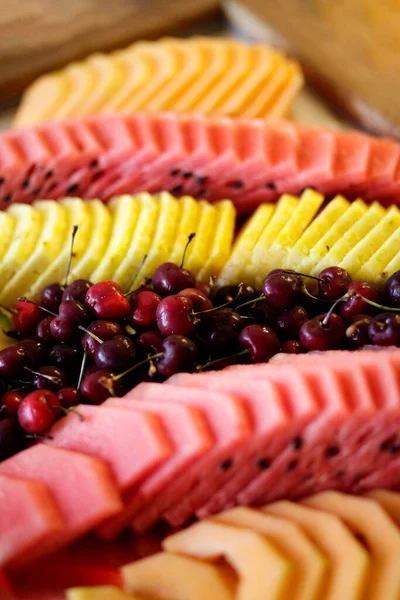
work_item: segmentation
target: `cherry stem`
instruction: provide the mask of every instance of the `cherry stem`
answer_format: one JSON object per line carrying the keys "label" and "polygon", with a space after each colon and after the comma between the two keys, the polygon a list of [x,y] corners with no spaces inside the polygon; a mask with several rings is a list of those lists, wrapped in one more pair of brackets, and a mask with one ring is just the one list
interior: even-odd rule
{"label": "cherry stem", "polygon": [[210,367],[227,360],[231,358],[234,358],[246,355],[250,353],[251,352],[247,349],[240,352],[230,356],[226,357],[222,357],[209,362],[202,366],[201,366],[196,369],[197,372],[201,372]]}
{"label": "cherry stem", "polygon": [[97,336],[93,333],[91,332],[83,326],[78,326],[78,328],[86,333],[91,337],[101,344],[102,344],[105,342],[102,340]]}
{"label": "cherry stem", "polygon": [[219,306],[215,306],[209,309],[202,311],[196,312],[192,312],[192,316],[196,316],[202,314],[213,312],[226,307],[230,305],[239,298],[243,291],[244,284],[240,282],[237,295],[231,300]]}
{"label": "cherry stem", "polygon": [[47,375],[31,369],[30,368],[25,366],[24,369],[29,372],[40,377],[45,379],[54,383],[54,381],[58,378],[52,377],[54,376]]}
{"label": "cherry stem", "polygon": [[315,296],[309,292],[305,285],[303,285],[302,288],[301,292],[308,296],[308,297],[321,302],[330,303],[331,301],[326,299]]}
{"label": "cherry stem", "polygon": [[265,298],[264,294],[261,294],[259,297],[252,300],[250,300],[240,305],[235,308],[236,311],[242,308],[260,301],[263,300],[265,300]]}
{"label": "cherry stem", "polygon": [[186,257],[187,250],[190,244],[195,237],[196,235],[196,233],[192,232],[188,237],[183,253],[182,258],[180,265],[180,268],[183,268]]}
{"label": "cherry stem", "polygon": [[162,357],[165,354],[161,352],[148,357],[145,359],[141,361],[125,371],[116,376],[112,377],[113,381],[117,381],[122,378],[126,375],[143,365],[148,363],[155,359]]}
{"label": "cherry stem", "polygon": [[26,438],[24,439],[41,440],[53,440],[53,436],[34,434],[26,434],[24,437]]}
{"label": "cherry stem", "polygon": [[18,301],[24,302],[35,305],[36,306],[43,311],[55,317],[58,316],[57,314],[44,307],[43,307],[37,303],[24,297],[20,297],[19,296]]}
{"label": "cherry stem", "polygon": [[282,270],[283,273],[294,275],[294,274],[299,276],[302,277],[308,278],[319,282],[326,283],[327,280],[322,278],[313,276],[311,275],[298,272],[293,272],[289,270]]}
{"label": "cherry stem", "polygon": [[358,297],[366,303],[377,308],[392,312],[399,312],[400,308],[393,307],[389,307],[375,303],[375,302],[364,297],[358,294],[356,294]]}
{"label": "cherry stem", "polygon": [[140,264],[131,280],[127,289],[129,291],[125,294],[125,298],[126,297],[132,294],[134,290],[130,291],[134,283],[138,277],[147,259],[148,255],[149,254],[145,254]]}
{"label": "cherry stem", "polygon": [[337,305],[341,302],[343,302],[347,300],[348,296],[346,293],[345,295],[335,301],[321,322],[322,327],[326,327],[325,328],[329,326],[329,319]]}
{"label": "cherry stem", "polygon": [[84,371],[85,369],[87,358],[87,351],[85,347],[79,375],[77,386],[78,391],[79,390],[81,385],[82,380]]}
{"label": "cherry stem", "polygon": [[5,312],[9,313],[13,315],[17,315],[20,313],[15,309],[13,309],[9,308],[2,304],[0,304],[0,309],[5,311]]}
{"label": "cherry stem", "polygon": [[71,244],[69,257],[66,272],[64,284],[65,288],[68,284],[68,280],[69,278],[72,261],[73,255],[73,251],[75,239],[78,229],[78,225],[74,225],[73,227],[71,239]]}
{"label": "cherry stem", "polygon": [[67,415],[71,413],[72,413],[82,422],[84,421],[84,417],[74,408],[76,407],[71,407],[67,409],[65,407],[59,406],[61,407],[57,407],[63,414]]}

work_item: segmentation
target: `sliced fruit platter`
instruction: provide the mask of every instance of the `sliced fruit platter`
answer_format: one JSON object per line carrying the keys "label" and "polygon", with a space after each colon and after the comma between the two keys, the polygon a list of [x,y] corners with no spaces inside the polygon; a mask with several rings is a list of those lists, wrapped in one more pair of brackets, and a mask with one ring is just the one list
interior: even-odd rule
{"label": "sliced fruit platter", "polygon": [[0,136],[0,327],[0,599],[33,600],[254,600],[396,599],[400,598],[400,201],[400,144],[353,131],[335,132],[265,117],[286,116],[303,79],[298,66],[266,46],[194,38],[141,43],[109,56],[97,55],[39,80],[28,90],[17,117],[18,128]]}

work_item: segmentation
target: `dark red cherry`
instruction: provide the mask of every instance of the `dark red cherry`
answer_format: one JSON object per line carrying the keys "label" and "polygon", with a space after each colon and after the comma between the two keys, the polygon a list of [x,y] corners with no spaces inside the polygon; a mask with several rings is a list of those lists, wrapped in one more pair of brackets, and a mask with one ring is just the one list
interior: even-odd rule
{"label": "dark red cherry", "polygon": [[210,284],[199,281],[196,281],[196,283],[195,288],[202,292],[202,293],[208,297],[212,296],[211,295],[211,288]]}
{"label": "dark red cherry", "polygon": [[260,323],[270,326],[275,327],[276,321],[278,317],[278,313],[277,309],[272,307],[267,300],[263,299],[255,303],[250,307],[249,314]]}
{"label": "dark red cherry", "polygon": [[370,343],[368,332],[369,327],[372,317],[368,315],[364,315],[360,314],[352,318],[350,323],[347,327],[345,333],[347,341],[347,344],[350,349],[355,350],[361,347]]}
{"label": "dark red cherry", "polygon": [[6,418],[0,421],[0,462],[9,458],[21,450],[23,446],[23,442],[20,429],[15,419]]}
{"label": "dark red cherry", "polygon": [[156,293],[163,297],[176,294],[186,288],[191,288],[196,286],[196,280],[193,274],[189,271],[173,263],[167,262],[160,265],[155,271],[153,275],[153,286]]}
{"label": "dark red cherry", "polygon": [[246,350],[249,350],[250,354],[251,362],[256,363],[268,362],[272,356],[279,352],[280,348],[280,343],[278,337],[272,329],[264,325],[252,324],[243,328],[239,336],[239,342],[241,347]]}
{"label": "dark red cherry", "polygon": [[80,404],[80,393],[76,388],[72,387],[63,387],[57,392],[57,396],[60,403],[63,408],[68,409],[72,408]]}
{"label": "dark red cherry", "polygon": [[62,301],[69,300],[74,300],[78,301],[83,304],[84,304],[87,292],[89,288],[93,286],[93,283],[87,280],[83,279],[78,279],[70,283],[65,289],[62,296]]}
{"label": "dark red cherry", "polygon": [[282,310],[291,307],[295,305],[302,289],[302,282],[300,277],[296,273],[277,272],[273,272],[265,278],[263,289],[264,295],[270,306],[277,309]]}
{"label": "dark red cherry", "polygon": [[85,376],[81,383],[80,392],[84,400],[88,403],[97,405],[102,403],[111,396],[122,396],[124,392],[124,387],[120,380],[116,380],[111,372],[107,370],[97,370]]}
{"label": "dark red cherry", "polygon": [[309,318],[307,311],[302,306],[296,306],[286,310],[281,313],[276,320],[275,326],[278,333],[287,338],[297,338],[301,327]]}
{"label": "dark red cherry", "polygon": [[29,393],[23,400],[20,405],[18,412],[18,420],[23,430],[29,434],[35,435],[39,435],[47,431],[61,413],[59,410],[60,406],[60,402],[55,394],[49,390],[43,389]]}
{"label": "dark red cherry", "polygon": [[59,283],[54,283],[47,286],[42,290],[40,302],[41,306],[54,313],[58,313],[58,310],[61,303],[64,290],[64,287]]}
{"label": "dark red cherry", "polygon": [[164,338],[158,331],[154,330],[150,330],[141,334],[136,341],[140,354],[143,356],[151,355],[162,352],[163,348],[162,347]]}
{"label": "dark red cherry", "polygon": [[118,284],[112,281],[104,281],[95,284],[89,289],[86,295],[85,302],[86,306],[92,309],[98,318],[113,320],[118,320],[128,318],[130,311],[130,304],[127,298],[125,297],[121,288]]}
{"label": "dark red cherry", "polygon": [[187,337],[179,335],[169,335],[163,342],[162,346],[163,356],[156,360],[157,371],[164,377],[168,378],[177,373],[182,372],[193,372],[196,367],[197,356],[198,356],[196,344]]}
{"label": "dark red cherry", "polygon": [[33,366],[36,366],[42,364],[45,358],[46,354],[45,348],[43,342],[38,339],[32,338],[27,338],[20,340],[19,345],[25,349],[31,358],[31,362]]}
{"label": "dark red cherry", "polygon": [[222,352],[231,351],[238,341],[239,335],[244,326],[244,321],[238,313],[228,308],[221,308],[212,313],[205,323],[205,330],[206,340],[209,348],[213,354]]}
{"label": "dark red cherry", "polygon": [[0,351],[0,376],[9,379],[21,379],[24,375],[24,368],[32,366],[32,360],[28,351],[20,345],[6,347]]}
{"label": "dark red cherry", "polygon": [[66,320],[70,320],[79,325],[85,325],[89,319],[89,314],[86,308],[83,304],[78,301],[74,300],[63,300],[59,308],[59,317]]}
{"label": "dark red cherry", "polygon": [[78,323],[74,322],[73,320],[56,316],[50,322],[50,332],[53,340],[64,341],[70,341],[76,338],[78,334]]}
{"label": "dark red cherry", "polygon": [[385,294],[391,306],[400,307],[400,271],[397,271],[391,275],[387,280],[385,286]]}
{"label": "dark red cherry", "polygon": [[380,346],[400,346],[400,315],[393,313],[381,313],[372,319],[369,325],[368,330],[369,338],[373,344]]}
{"label": "dark red cherry", "polygon": [[319,297],[326,300],[334,301],[342,297],[347,291],[352,281],[350,275],[345,269],[335,266],[327,268],[320,272],[319,277],[321,281],[318,282]]}
{"label": "dark red cherry", "polygon": [[55,342],[54,338],[51,332],[50,326],[53,319],[53,317],[49,315],[43,319],[39,322],[36,331],[36,335],[39,340],[43,342]]}
{"label": "dark red cherry", "polygon": [[254,288],[248,285],[241,284],[239,285],[226,285],[219,288],[215,288],[212,297],[213,302],[215,306],[221,306],[229,303],[229,308],[233,309],[258,297],[259,295],[254,289]]}
{"label": "dark red cherry", "polygon": [[127,336],[119,335],[105,342],[98,347],[94,355],[94,359],[96,366],[100,369],[105,369],[117,373],[124,371],[134,364],[136,356],[135,347],[134,343]]}
{"label": "dark red cherry", "polygon": [[381,302],[379,289],[373,284],[363,281],[354,281],[349,285],[347,293],[348,297],[347,300],[340,305],[340,312],[343,317],[347,318],[376,311],[373,307],[362,299],[365,298],[379,304]]}
{"label": "dark red cherry", "polygon": [[76,347],[69,345],[64,342],[57,344],[55,344],[48,354],[48,361],[50,365],[61,368],[69,374],[72,374],[78,372],[81,360],[80,355]]}
{"label": "dark red cherry", "polygon": [[11,390],[2,395],[0,403],[0,417],[13,418],[17,417],[19,407],[23,399],[23,397],[21,393],[15,390]]}
{"label": "dark red cherry", "polygon": [[67,377],[64,371],[58,367],[52,366],[44,366],[39,368],[33,378],[33,386],[38,389],[43,389],[50,390],[56,392],[61,388],[67,385]]}
{"label": "dark red cherry", "polygon": [[174,335],[190,336],[194,333],[196,326],[194,318],[192,314],[193,310],[193,305],[190,299],[184,296],[173,295],[165,298],[158,305],[156,314],[157,324],[160,333],[165,336]]}
{"label": "dark red cherry", "polygon": [[211,301],[203,292],[196,288],[187,288],[178,293],[178,296],[183,296],[190,299],[192,303],[194,312],[201,312],[209,310],[213,308],[213,304]]}
{"label": "dark red cherry", "polygon": [[331,313],[327,318],[327,313],[313,318],[302,325],[299,336],[301,344],[309,351],[320,351],[333,349],[337,347],[343,339],[345,335],[345,327],[342,318],[335,313]]}
{"label": "dark red cherry", "polygon": [[155,328],[157,324],[156,314],[157,308],[163,298],[151,290],[143,290],[136,294],[131,301],[131,311],[129,319],[131,325],[136,329],[142,330]]}
{"label": "dark red cherry", "polygon": [[[123,333],[121,326],[116,322],[105,320],[95,320],[86,329],[102,341],[110,340],[117,335],[122,335]],[[81,342],[82,346],[90,357],[93,357],[100,344],[96,339],[87,333],[82,336]]]}
{"label": "dark red cherry", "polygon": [[296,354],[300,354],[305,352],[305,349],[301,342],[296,340],[290,340],[283,343],[281,349],[282,353]]}

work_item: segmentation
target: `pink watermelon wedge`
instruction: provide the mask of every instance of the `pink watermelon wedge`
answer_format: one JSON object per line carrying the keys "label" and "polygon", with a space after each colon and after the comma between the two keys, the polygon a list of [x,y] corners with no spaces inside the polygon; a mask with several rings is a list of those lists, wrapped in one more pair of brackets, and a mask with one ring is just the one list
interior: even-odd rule
{"label": "pink watermelon wedge", "polygon": [[396,202],[400,191],[400,144],[389,140],[379,140],[358,132],[340,132],[303,128],[288,122],[185,116],[170,114],[139,114],[131,116],[114,115],[85,118],[62,123],[44,125],[37,128],[7,132],[0,137],[0,208],[4,208],[12,202],[31,202],[38,198],[58,198],[70,195],[107,200],[114,195],[126,193],[170,191],[177,196],[188,194],[213,201],[227,197],[233,200],[240,214],[250,213],[259,203],[272,201],[285,192],[299,193],[304,187],[312,187],[326,194],[342,193],[352,199],[360,194],[367,200],[378,200],[385,204]]}
{"label": "pink watermelon wedge", "polygon": [[[15,455],[0,464],[0,475],[7,475],[15,478],[28,479],[44,484],[48,488],[64,522],[60,530],[59,519],[55,520],[52,535],[46,536],[39,545],[20,555],[13,563],[13,567],[19,567],[62,548],[91,530],[107,518],[122,510],[121,500],[110,471],[104,462],[88,456],[39,444]],[[35,513],[29,512],[26,517],[33,522]],[[29,528],[26,537],[29,542]],[[23,541],[23,531],[20,537]]]}

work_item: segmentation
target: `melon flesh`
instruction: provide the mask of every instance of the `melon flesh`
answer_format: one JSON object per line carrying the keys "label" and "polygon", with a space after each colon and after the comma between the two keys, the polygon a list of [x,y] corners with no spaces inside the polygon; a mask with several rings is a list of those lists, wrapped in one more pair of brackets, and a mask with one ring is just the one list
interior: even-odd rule
{"label": "melon flesh", "polygon": [[371,600],[397,600],[400,596],[400,571],[398,567],[398,558],[400,554],[400,534],[398,528],[378,503],[371,499],[355,497],[333,492],[327,492],[306,499],[302,501],[307,505],[336,515],[357,535],[363,539],[371,555],[370,574],[367,597]]}
{"label": "melon flesh", "polygon": [[172,402],[194,407],[201,411],[215,439],[214,445],[204,458],[199,460],[188,470],[175,480],[171,490],[165,500],[159,499],[163,506],[163,515],[172,524],[177,526],[183,524],[194,515],[195,510],[219,488],[229,476],[230,469],[240,458],[242,452],[247,446],[252,432],[250,418],[248,413],[242,403],[234,395],[217,392],[205,394],[201,391],[187,389],[170,385],[145,383],[138,386],[127,395],[125,399],[132,399],[142,402],[153,401],[155,397],[162,401],[168,403]]}
{"label": "melon flesh", "polygon": [[[45,544],[64,529],[65,522],[47,486],[38,482],[0,475],[0,568],[11,567],[14,561],[26,556],[39,545]],[[2,588],[0,576],[0,593]]]}
{"label": "melon flesh", "polygon": [[[400,145],[389,140],[385,146],[374,143],[375,139],[365,134],[349,132],[328,132],[315,128],[309,130],[284,122],[177,115],[171,114],[137,114],[130,116],[116,115],[80,118],[66,123],[46,124],[32,130],[26,129],[4,133],[0,139],[0,179],[4,180],[0,192],[0,208],[4,209],[10,202],[31,202],[39,198],[62,198],[73,193],[82,197],[107,200],[114,195],[125,193],[171,191],[176,194],[206,197],[212,201],[230,197],[241,214],[248,214],[260,203],[273,201],[284,192],[299,194],[304,187],[311,187],[322,193],[335,194],[340,192],[350,199],[357,197],[358,189],[362,189],[364,200],[377,200],[386,205],[397,201],[400,186],[397,172],[383,166],[390,152],[395,156]],[[182,173],[192,173],[192,177],[184,178]],[[369,166],[375,164],[372,174]]]}
{"label": "melon flesh", "polygon": [[262,535],[276,547],[283,556],[287,557],[293,567],[287,597],[293,600],[319,600],[327,572],[327,562],[325,557],[318,548],[305,534],[299,526],[286,519],[276,517],[249,508],[237,508],[220,514],[215,518],[220,522],[226,523],[230,525],[242,527],[256,532]]}
{"label": "melon flesh", "polygon": [[105,463],[95,458],[72,452],[39,444],[15,455],[0,464],[0,474],[39,482],[46,485],[64,521],[62,528],[58,528],[27,554],[22,554],[14,564],[20,566],[59,549],[87,533],[106,519],[118,513],[122,508],[122,503],[112,475]]}
{"label": "melon flesh", "polygon": [[124,588],[127,593],[141,595],[159,600],[202,600],[206,599],[221,600],[233,600],[237,597],[234,592],[234,588],[225,576],[223,571],[216,566],[190,558],[169,553],[160,553],[125,566],[121,570],[124,582]]}
{"label": "melon flesh", "polygon": [[175,494],[174,485],[176,478],[189,469],[209,451],[214,441],[209,428],[201,412],[195,408],[178,404],[166,403],[156,400],[144,403],[130,399],[112,398],[101,406],[106,407],[115,407],[157,415],[162,421],[173,445],[174,450],[169,459],[153,473],[148,476],[138,487],[129,492],[123,497],[125,508],[119,515],[101,527],[101,537],[113,537],[131,522],[144,523],[144,528],[148,528],[159,520],[162,515],[158,498],[163,498],[163,502],[168,502],[167,497]]}
{"label": "melon flesh", "polygon": [[307,535],[328,558],[329,566],[328,579],[325,583],[324,590],[324,600],[363,600],[370,572],[370,558],[368,553],[339,518],[319,510],[286,501],[281,501],[267,506],[263,510],[268,514],[290,520],[302,528]]}
{"label": "melon flesh", "polygon": [[399,528],[400,524],[400,494],[396,492],[393,492],[385,490],[373,490],[368,492],[366,496],[374,500],[385,510],[392,520],[396,523]]}
{"label": "melon flesh", "polygon": [[282,554],[264,537],[254,531],[209,521],[203,521],[192,526],[165,539],[163,543],[164,549],[170,552],[186,555],[205,560],[217,559],[223,557],[237,573],[239,580],[236,598],[239,600],[264,600],[268,597],[272,600],[284,600],[287,596],[292,566],[291,562]]}

